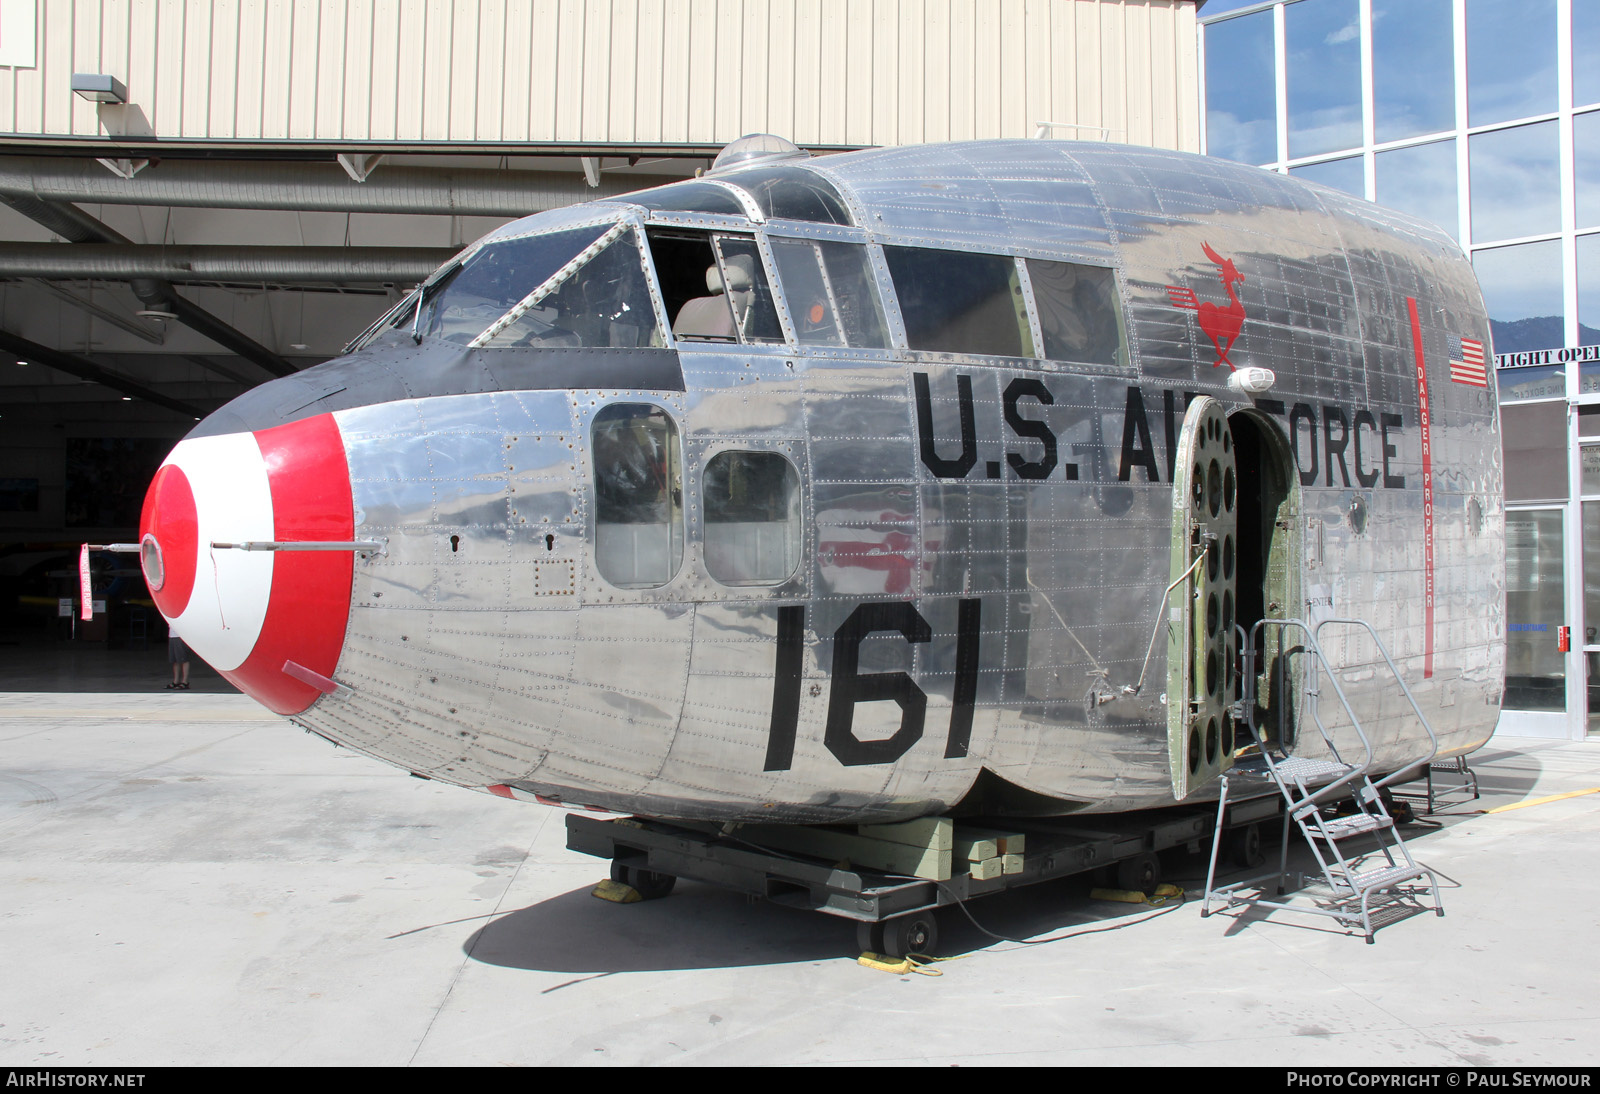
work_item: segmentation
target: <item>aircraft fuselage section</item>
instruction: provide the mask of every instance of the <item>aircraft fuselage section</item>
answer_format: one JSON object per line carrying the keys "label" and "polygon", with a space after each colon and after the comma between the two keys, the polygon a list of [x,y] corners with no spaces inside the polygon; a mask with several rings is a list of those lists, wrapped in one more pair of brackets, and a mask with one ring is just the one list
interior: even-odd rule
{"label": "aircraft fuselage section", "polygon": [[[296,722],[414,772],[455,783],[657,816],[831,822],[899,819],[955,807],[985,772],[1062,810],[1143,808],[1172,802],[1168,730],[1189,700],[1169,693],[1168,629],[1206,606],[1167,601],[1182,503],[1239,506],[1227,553],[1225,629],[1262,618],[1356,616],[1375,622],[1450,753],[1477,747],[1494,729],[1503,663],[1503,543],[1496,405],[1488,388],[1450,379],[1461,346],[1487,343],[1487,322],[1468,267],[1445,236],[1243,168],[1163,154],[1087,150],[1076,167],[1038,160],[1039,194],[1065,193],[1114,155],[1136,156],[1146,177],[1172,173],[1139,200],[1060,197],[1054,221],[988,234],[909,226],[926,194],[893,191],[910,149],[819,160],[854,222],[828,226],[621,205],[547,213],[488,239],[565,239],[549,267],[613,271],[520,290],[488,309],[485,274],[451,308],[421,300],[350,357],[257,390],[208,421],[186,445],[311,419],[340,438],[350,479],[350,536],[385,548],[355,558],[344,641],[336,658],[296,665],[310,692]],[[1413,759],[1418,734],[1369,670],[1372,654],[1352,641],[1336,650],[1382,763]],[[1190,402],[1220,399],[1238,471],[1224,484],[1179,461]],[[941,305],[969,288],[929,255],[971,256],[970,276],[994,291],[962,308]],[[1009,175],[969,156],[940,178],[971,172],[992,195]],[[1271,389],[1246,395],[1227,386],[1234,368],[1274,371]],[[699,296],[712,281],[723,296],[750,295],[721,315]],[[1155,214],[1183,186],[1197,208]],[[707,210],[717,194],[684,191]]]}

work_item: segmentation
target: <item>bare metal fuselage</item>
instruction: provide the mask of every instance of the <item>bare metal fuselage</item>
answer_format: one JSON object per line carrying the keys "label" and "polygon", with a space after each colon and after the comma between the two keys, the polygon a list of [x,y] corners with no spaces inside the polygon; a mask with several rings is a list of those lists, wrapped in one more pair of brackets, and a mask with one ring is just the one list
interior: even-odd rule
{"label": "bare metal fuselage", "polygon": [[[494,234],[615,221],[639,232],[726,232],[755,240],[774,284],[782,337],[747,344],[665,337],[649,348],[500,349],[424,338],[383,343],[252,393],[206,421],[184,445],[193,447],[325,416],[336,428],[350,482],[350,535],[386,548],[351,560],[347,619],[334,659],[297,675],[314,687],[305,700],[270,702],[300,725],[422,775],[471,787],[658,816],[820,822],[896,819],[955,808],[976,785],[1024,796],[1037,808],[1116,810],[1170,805],[1176,671],[1168,653],[1196,605],[1162,593],[1189,564],[1174,528],[1191,483],[1179,453],[1189,400],[1211,396],[1235,431],[1240,497],[1278,482],[1272,505],[1247,504],[1237,534],[1258,545],[1241,564],[1238,620],[1342,616],[1373,622],[1449,755],[1475,749],[1494,731],[1503,677],[1503,523],[1497,410],[1491,387],[1450,379],[1462,338],[1488,346],[1488,321],[1467,259],[1443,232],[1343,195],[1230,163],[1110,145],[1031,141],[876,150],[806,162],[848,202],[850,225],[610,204],[547,213]],[[898,247],[1089,265],[1114,271],[1120,350],[1100,363],[1044,359],[1038,266],[1020,271],[1018,313],[1034,332],[1035,357],[913,349],[889,260]],[[663,578],[621,581],[596,534],[609,484],[595,437],[615,404],[664,411],[678,447],[667,489],[679,510]],[[723,452],[781,455],[798,480],[797,564],[779,580],[731,583],[708,542],[728,533],[707,516],[708,469]],[[882,349],[804,343],[796,334],[800,305],[772,258],[785,239],[858,243],[869,256],[888,341]],[[1427,739],[1370,644],[1331,631],[1328,653],[1384,768],[1417,759]],[[1227,387],[1232,367],[1272,369],[1271,390],[1247,396]],[[201,550],[194,586],[230,581],[228,552]],[[287,559],[267,554],[253,580],[278,597]],[[654,279],[650,291],[664,332],[674,320]],[[202,502],[201,540],[228,539],[222,518],[208,526]],[[209,660],[204,620],[181,628]],[[308,664],[274,651],[275,673]]]}

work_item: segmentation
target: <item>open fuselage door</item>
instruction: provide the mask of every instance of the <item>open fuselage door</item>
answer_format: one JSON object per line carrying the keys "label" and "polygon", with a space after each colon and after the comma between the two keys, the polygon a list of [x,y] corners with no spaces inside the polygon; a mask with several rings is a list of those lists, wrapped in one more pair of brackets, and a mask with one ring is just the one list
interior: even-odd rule
{"label": "open fuselage door", "polygon": [[1230,714],[1235,698],[1237,643],[1234,630],[1238,563],[1238,480],[1235,445],[1224,404],[1210,397],[1198,397],[1188,406],[1179,440],[1174,477],[1170,580],[1177,583],[1169,596],[1168,699],[1169,760],[1174,797],[1181,799],[1230,768],[1233,756]]}

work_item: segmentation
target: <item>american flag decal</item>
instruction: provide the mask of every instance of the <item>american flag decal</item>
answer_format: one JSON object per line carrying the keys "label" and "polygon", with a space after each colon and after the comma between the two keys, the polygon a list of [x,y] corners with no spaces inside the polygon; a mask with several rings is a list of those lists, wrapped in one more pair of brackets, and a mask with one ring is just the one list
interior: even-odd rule
{"label": "american flag decal", "polygon": [[1452,335],[1450,339],[1450,378],[1455,382],[1482,387],[1488,387],[1485,359],[1482,343],[1469,339]]}

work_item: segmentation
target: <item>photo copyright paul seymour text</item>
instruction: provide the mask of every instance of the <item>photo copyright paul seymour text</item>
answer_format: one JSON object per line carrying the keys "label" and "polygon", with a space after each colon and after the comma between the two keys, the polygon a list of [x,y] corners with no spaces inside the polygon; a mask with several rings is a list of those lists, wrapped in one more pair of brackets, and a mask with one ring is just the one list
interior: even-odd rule
{"label": "photo copyright paul seymour text", "polygon": [[1391,1072],[1358,1070],[1343,1072],[1288,1072],[1287,1085],[1291,1087],[1410,1088],[1547,1088],[1557,1087],[1591,1088],[1591,1074],[1587,1072],[1513,1070],[1481,1071]]}

